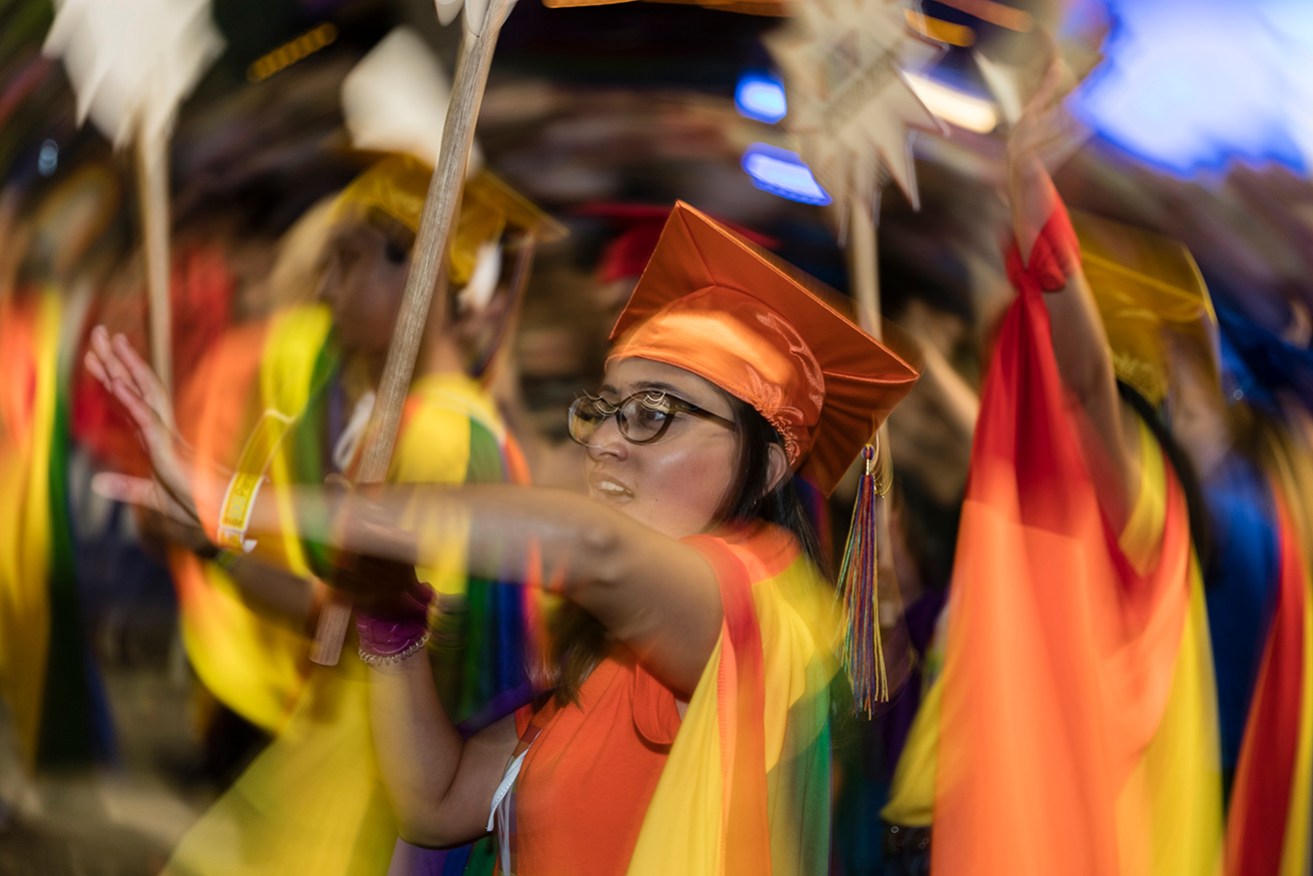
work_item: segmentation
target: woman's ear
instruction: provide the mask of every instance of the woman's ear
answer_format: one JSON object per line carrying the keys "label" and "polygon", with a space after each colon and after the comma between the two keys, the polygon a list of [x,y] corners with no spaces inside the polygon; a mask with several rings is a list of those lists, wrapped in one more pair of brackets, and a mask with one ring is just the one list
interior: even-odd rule
{"label": "woman's ear", "polygon": [[771,442],[768,447],[767,478],[768,487],[766,491],[767,495],[776,490],[791,473],[785,449],[782,445],[776,442]]}

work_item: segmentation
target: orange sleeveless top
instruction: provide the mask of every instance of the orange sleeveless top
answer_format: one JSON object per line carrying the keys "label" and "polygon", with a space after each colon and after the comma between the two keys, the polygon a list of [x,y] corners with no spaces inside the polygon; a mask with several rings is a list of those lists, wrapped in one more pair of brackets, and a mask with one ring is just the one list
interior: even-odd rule
{"label": "orange sleeveless top", "polygon": [[629,651],[619,648],[597,665],[581,687],[578,703],[559,708],[549,704],[535,715],[528,706],[517,712],[517,727],[525,738],[536,729],[515,786],[511,845],[514,873],[547,876],[555,874],[624,874],[633,852],[646,811],[681,722],[674,694],[638,665]]}

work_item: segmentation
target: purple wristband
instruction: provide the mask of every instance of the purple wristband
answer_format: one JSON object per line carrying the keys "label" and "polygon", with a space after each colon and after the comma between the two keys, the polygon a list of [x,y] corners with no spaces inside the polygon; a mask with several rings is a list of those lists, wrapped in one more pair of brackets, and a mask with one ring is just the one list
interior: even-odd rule
{"label": "purple wristband", "polygon": [[356,609],[355,619],[361,657],[368,663],[385,663],[398,662],[416,652],[428,639],[428,608],[434,597],[433,589],[417,581],[414,586],[384,601]]}

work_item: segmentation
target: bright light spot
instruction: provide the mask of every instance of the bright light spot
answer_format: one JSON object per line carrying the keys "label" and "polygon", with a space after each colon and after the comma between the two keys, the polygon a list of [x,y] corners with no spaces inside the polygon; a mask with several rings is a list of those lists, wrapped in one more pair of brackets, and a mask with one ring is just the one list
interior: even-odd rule
{"label": "bright light spot", "polygon": [[831,198],[816,181],[811,171],[796,153],[765,144],[757,143],[748,147],[742,159],[742,166],[757,188],[783,198],[806,204],[825,205],[831,203]]}
{"label": "bright light spot", "polygon": [[966,130],[983,134],[993,131],[998,123],[998,113],[993,103],[987,100],[950,87],[940,82],[919,74],[906,72],[905,76],[913,91],[932,113],[944,121]]}
{"label": "bright light spot", "polygon": [[784,88],[780,80],[772,75],[760,73],[747,73],[741,77],[736,87],[735,102],[738,111],[747,118],[772,124],[779,122],[787,113],[787,103]]}
{"label": "bright light spot", "polygon": [[[1229,160],[1280,161],[1301,170],[1310,163],[1299,120],[1308,116],[1299,106],[1313,91],[1313,76],[1307,63],[1309,18],[1286,21],[1278,30],[1266,18],[1286,0],[1257,0],[1247,4],[1187,3],[1177,0],[1119,0],[1112,4],[1115,21],[1114,35],[1105,48],[1106,62],[1077,94],[1072,109],[1102,136],[1151,164],[1183,174],[1225,165]],[[1288,9],[1290,19],[1300,18]]]}
{"label": "bright light spot", "polygon": [[58,166],[59,150],[58,144],[53,139],[46,139],[42,144],[38,152],[37,165],[38,173],[42,176],[48,177],[54,174]]}

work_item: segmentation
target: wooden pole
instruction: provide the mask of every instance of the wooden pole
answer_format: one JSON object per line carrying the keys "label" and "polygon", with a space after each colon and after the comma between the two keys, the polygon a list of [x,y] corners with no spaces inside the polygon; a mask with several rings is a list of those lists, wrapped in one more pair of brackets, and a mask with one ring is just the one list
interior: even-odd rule
{"label": "wooden pole", "polygon": [[849,266],[859,324],[867,333],[878,340],[882,339],[879,280],[878,282],[878,246],[875,213],[879,204],[878,192],[872,200],[857,196],[850,199],[847,218]]}
{"label": "wooden pole", "polygon": [[139,134],[134,148],[144,244],[149,307],[149,331],[152,366],[166,390],[171,392],[172,383],[171,338],[171,299],[170,295],[168,174],[165,141]]}
{"label": "wooden pole", "polygon": [[[482,101],[500,27],[515,0],[491,0],[481,34],[467,27],[463,36],[435,172],[428,191],[410,269],[364,447],[357,483],[378,483],[386,478],[420,344],[427,326],[433,296],[458,211],[478,113]],[[337,664],[350,618],[350,600],[333,590],[321,612],[310,659],[323,666]],[[440,300],[434,319],[445,319],[446,303]]]}

